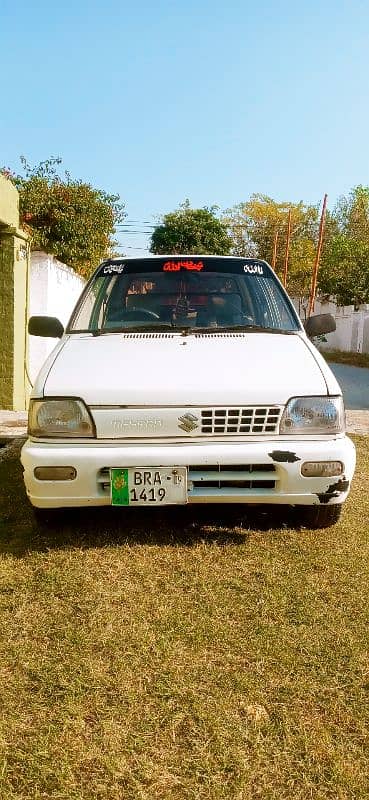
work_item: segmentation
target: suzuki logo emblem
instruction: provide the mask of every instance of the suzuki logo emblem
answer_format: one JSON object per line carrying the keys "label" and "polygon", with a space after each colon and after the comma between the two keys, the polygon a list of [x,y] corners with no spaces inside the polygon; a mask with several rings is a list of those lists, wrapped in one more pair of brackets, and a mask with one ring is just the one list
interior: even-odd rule
{"label": "suzuki logo emblem", "polygon": [[198,417],[190,413],[187,413],[182,416],[178,418],[179,428],[186,432],[190,432],[198,428]]}

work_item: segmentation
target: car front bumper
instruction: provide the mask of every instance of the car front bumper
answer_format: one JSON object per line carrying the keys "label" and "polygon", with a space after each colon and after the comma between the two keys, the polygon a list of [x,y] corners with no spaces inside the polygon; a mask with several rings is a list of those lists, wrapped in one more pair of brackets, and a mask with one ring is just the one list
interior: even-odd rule
{"label": "car front bumper", "polygon": [[[281,437],[272,440],[225,443],[221,442],[175,443],[127,443],[87,441],[83,443],[59,442],[40,442],[28,439],[22,450],[21,458],[27,495],[34,507],[47,508],[111,505],[109,468],[164,466],[188,466],[188,503],[236,503],[306,505],[343,503],[348,494],[355,467],[355,447],[347,436],[312,440]],[[301,465],[308,461],[342,461],[344,468],[342,474],[336,477],[306,478],[301,475]],[[38,480],[34,474],[35,467],[66,466],[76,468],[75,480]]]}

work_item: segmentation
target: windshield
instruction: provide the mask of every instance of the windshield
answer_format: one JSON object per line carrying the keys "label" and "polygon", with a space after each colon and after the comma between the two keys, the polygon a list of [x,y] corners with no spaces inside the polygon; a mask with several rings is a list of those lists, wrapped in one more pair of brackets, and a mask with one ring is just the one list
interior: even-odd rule
{"label": "windshield", "polygon": [[243,328],[279,331],[296,331],[302,329],[291,303],[277,281],[273,272],[265,262],[248,259],[226,259],[206,257],[173,257],[169,259],[147,259],[106,262],[99,268],[86,288],[73,315],[67,332],[105,333],[126,330],[151,330],[167,328],[186,330]]}

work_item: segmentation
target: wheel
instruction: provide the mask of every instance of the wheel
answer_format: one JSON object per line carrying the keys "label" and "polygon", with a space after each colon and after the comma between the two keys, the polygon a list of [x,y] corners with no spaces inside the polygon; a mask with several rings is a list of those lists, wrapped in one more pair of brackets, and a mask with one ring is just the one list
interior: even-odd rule
{"label": "wheel", "polygon": [[302,526],[312,529],[326,528],[332,526],[337,523],[340,517],[342,509],[342,504],[337,504],[333,505],[309,506],[303,506],[298,509]]}

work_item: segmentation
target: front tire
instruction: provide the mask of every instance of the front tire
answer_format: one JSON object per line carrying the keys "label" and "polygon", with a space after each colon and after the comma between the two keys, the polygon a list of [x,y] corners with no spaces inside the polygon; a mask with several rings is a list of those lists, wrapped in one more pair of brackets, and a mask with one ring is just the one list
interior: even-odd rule
{"label": "front tire", "polygon": [[333,504],[335,505],[313,506],[305,506],[299,507],[300,517],[302,526],[311,529],[321,529],[330,527],[337,523],[340,517],[342,509],[342,504]]}

